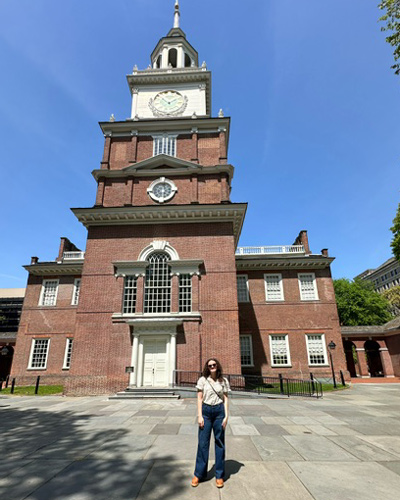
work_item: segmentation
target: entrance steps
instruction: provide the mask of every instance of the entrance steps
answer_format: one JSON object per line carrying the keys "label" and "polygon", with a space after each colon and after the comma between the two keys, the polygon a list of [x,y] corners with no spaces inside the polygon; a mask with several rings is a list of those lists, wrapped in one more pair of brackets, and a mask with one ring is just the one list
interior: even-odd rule
{"label": "entrance steps", "polygon": [[180,399],[180,395],[175,393],[171,388],[143,388],[129,387],[123,391],[117,393],[117,394],[108,398],[110,400],[140,400],[144,399],[161,400],[159,399],[168,400],[175,400]]}

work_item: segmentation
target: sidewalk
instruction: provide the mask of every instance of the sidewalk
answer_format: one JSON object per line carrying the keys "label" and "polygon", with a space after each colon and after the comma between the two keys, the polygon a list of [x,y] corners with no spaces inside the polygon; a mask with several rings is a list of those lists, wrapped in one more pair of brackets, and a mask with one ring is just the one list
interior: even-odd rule
{"label": "sidewalk", "polygon": [[[227,480],[223,490],[217,490],[211,472],[208,480],[195,489],[190,486],[197,444],[196,404],[194,400],[181,400],[172,402],[124,401],[109,401],[104,397],[81,398],[59,397],[22,397],[0,396],[0,416],[2,427],[0,452],[3,458],[0,470],[0,498],[6,500],[143,500],[216,499],[239,500],[338,500],[353,499],[374,500],[398,498],[400,487],[400,388],[396,385],[357,385],[349,390],[327,395],[321,400],[292,399],[236,399],[231,402],[231,415],[227,432]],[[213,466],[213,451],[209,468]]]}

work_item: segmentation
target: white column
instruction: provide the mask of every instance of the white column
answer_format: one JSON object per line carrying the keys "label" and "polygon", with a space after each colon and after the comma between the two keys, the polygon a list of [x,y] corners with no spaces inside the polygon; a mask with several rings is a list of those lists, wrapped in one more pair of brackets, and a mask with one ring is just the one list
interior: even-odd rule
{"label": "white column", "polygon": [[178,48],[178,52],[177,67],[179,68],[183,68],[184,66],[184,51],[182,46],[179,46]]}
{"label": "white column", "polygon": [[133,366],[134,370],[130,377],[130,385],[136,386],[137,384],[138,361],[139,341],[139,335],[135,334],[134,333],[133,342],[132,353],[131,366]]}
{"label": "white column", "polygon": [[142,338],[139,339],[138,360],[138,364],[137,383],[137,387],[142,387],[143,383],[143,361],[144,363],[143,356],[144,351],[143,346],[143,342]]}
{"label": "white column", "polygon": [[176,334],[172,334],[171,336],[170,347],[170,368],[171,366],[170,373],[170,383],[172,386],[173,380],[173,372],[176,368]]}
{"label": "white column", "polygon": [[161,67],[164,68],[168,68],[168,54],[169,50],[168,47],[164,47],[162,53],[162,58]]}

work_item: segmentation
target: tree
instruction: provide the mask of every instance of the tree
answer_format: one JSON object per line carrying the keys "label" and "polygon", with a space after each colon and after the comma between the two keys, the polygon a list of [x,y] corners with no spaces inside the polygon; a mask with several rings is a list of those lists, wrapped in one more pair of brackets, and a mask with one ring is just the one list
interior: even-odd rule
{"label": "tree", "polygon": [[396,217],[393,220],[393,226],[390,228],[393,234],[393,238],[391,242],[391,245],[393,254],[398,261],[400,261],[400,202],[397,209]]}
{"label": "tree", "polygon": [[343,326],[357,326],[378,325],[383,324],[392,319],[390,311],[390,305],[387,300],[378,293],[374,291],[372,282],[360,280],[351,281],[342,277],[342,279],[333,280],[337,304],[340,323]]}
{"label": "tree", "polygon": [[394,52],[393,52],[395,63],[391,68],[395,70],[395,74],[400,74],[400,4],[400,0],[382,0],[378,7],[382,10],[386,10],[386,13],[378,20],[385,22],[385,26],[381,27],[381,31],[389,31],[392,33],[386,37],[386,41],[394,48]]}
{"label": "tree", "polygon": [[382,295],[389,303],[393,314],[398,315],[400,314],[400,286],[396,286],[386,290],[382,293]]}

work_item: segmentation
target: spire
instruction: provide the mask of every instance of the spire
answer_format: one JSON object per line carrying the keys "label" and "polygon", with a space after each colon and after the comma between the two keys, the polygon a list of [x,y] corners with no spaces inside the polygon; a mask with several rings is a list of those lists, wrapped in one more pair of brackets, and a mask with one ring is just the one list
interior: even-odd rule
{"label": "spire", "polygon": [[176,0],[175,3],[174,20],[174,24],[173,28],[179,28],[180,26],[180,15],[179,0]]}

